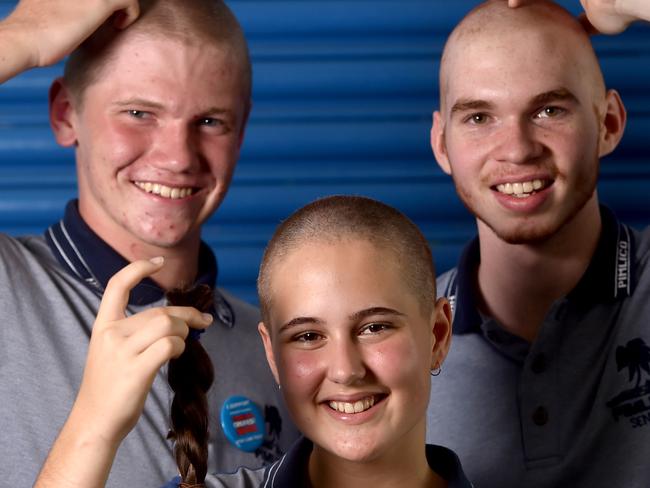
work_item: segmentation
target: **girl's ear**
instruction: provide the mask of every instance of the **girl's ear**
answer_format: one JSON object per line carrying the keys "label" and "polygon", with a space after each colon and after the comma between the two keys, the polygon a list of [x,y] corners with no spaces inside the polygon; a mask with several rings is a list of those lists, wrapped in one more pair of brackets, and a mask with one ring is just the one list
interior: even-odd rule
{"label": "girl's ear", "polygon": [[258,331],[261,337],[264,347],[267,361],[278,386],[280,384],[279,377],[275,360],[271,341],[269,331],[263,321],[258,324]]}
{"label": "girl's ear", "polygon": [[432,352],[431,369],[434,370],[440,368],[449,350],[451,339],[451,322],[452,320],[450,304],[446,298],[440,297],[436,302],[431,321],[434,340],[432,348]]}

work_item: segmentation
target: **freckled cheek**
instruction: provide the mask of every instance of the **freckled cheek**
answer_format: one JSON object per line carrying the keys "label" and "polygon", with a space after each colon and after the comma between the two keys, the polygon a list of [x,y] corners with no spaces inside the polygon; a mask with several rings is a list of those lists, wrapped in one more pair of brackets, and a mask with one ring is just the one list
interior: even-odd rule
{"label": "freckled cheek", "polygon": [[215,144],[204,146],[202,152],[208,163],[211,173],[217,180],[226,182],[230,181],[238,159],[239,151],[236,144],[228,143],[222,144]]}
{"label": "freckled cheek", "polygon": [[318,387],[321,383],[325,373],[324,367],[318,353],[311,351],[300,351],[283,354],[281,359],[280,370],[282,388],[293,395],[299,395],[303,394],[311,395]]}
{"label": "freckled cheek", "polygon": [[379,382],[389,387],[393,391],[408,391],[408,395],[415,397],[422,396],[428,399],[427,388],[427,384],[429,377],[428,373],[431,361],[431,355],[416,343],[408,341],[396,341],[395,343],[378,346],[366,357],[367,366],[377,378]]}
{"label": "freckled cheek", "polygon": [[98,134],[96,140],[101,142],[101,154],[100,156],[104,163],[116,170],[123,169],[146,154],[151,141],[149,137],[140,131],[117,125],[106,127],[103,133]]}
{"label": "freckled cheek", "polygon": [[449,160],[452,164],[452,170],[457,174],[464,174],[472,172],[474,166],[478,167],[478,162],[486,159],[488,152],[488,146],[483,140],[479,145],[470,139],[459,143],[456,141],[448,143],[447,148]]}

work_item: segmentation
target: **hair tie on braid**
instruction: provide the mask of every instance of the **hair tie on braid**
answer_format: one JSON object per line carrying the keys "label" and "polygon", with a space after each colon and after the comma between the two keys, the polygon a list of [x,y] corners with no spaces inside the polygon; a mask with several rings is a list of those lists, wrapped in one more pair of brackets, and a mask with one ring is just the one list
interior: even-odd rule
{"label": "hair tie on braid", "polygon": [[[169,361],[168,374],[168,382],[174,393],[171,409],[171,429],[167,437],[174,440],[174,453],[181,477],[180,488],[202,488],[207,472],[208,444],[209,437],[208,428],[208,415],[207,392],[213,383],[214,373],[211,361],[198,339],[202,331],[192,329],[187,337],[185,351],[179,357]],[[193,306],[202,312],[211,312],[213,307],[213,291],[208,285],[200,285],[190,290],[173,290],[167,293],[167,299],[171,305],[184,306]]]}

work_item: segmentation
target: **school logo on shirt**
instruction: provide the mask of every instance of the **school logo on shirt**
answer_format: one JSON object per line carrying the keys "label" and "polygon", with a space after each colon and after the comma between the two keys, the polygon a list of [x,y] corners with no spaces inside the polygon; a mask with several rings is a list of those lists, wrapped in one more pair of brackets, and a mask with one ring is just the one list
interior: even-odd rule
{"label": "school logo on shirt", "polygon": [[635,428],[650,425],[650,348],[640,337],[629,341],[625,346],[618,346],[616,352],[617,371],[627,370],[628,376],[628,381],[635,385],[631,388],[623,391],[610,400],[606,404],[610,409],[614,418],[618,422],[625,419]]}
{"label": "school logo on shirt", "polygon": [[266,429],[264,441],[260,447],[256,449],[255,453],[256,457],[266,463],[272,462],[282,456],[283,452],[280,446],[280,437],[282,429],[282,419],[278,410],[274,405],[265,405],[264,410],[265,425]]}

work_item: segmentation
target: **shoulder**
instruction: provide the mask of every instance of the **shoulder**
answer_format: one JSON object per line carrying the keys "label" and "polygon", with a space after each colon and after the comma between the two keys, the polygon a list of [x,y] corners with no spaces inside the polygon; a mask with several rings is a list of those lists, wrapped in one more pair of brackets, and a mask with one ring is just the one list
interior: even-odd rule
{"label": "shoulder", "polygon": [[261,486],[265,478],[265,475],[269,467],[254,469],[242,467],[233,473],[225,473],[209,474],[206,476],[205,483],[206,488],[257,488]]}
{"label": "shoulder", "polygon": [[455,267],[440,275],[436,280],[436,291],[438,297],[448,297],[451,295],[455,294],[455,290],[457,273],[457,268]]}
{"label": "shoulder", "polygon": [[463,470],[460,459],[455,452],[448,448],[438,445],[426,444],[426,456],[430,469],[445,479],[448,483],[448,488],[473,488],[473,486],[467,478]]}
{"label": "shoulder", "polygon": [[0,233],[0,268],[6,273],[24,272],[29,269],[46,268],[59,268],[58,263],[50,251],[45,240],[42,236],[31,236],[13,237]]}
{"label": "shoulder", "polygon": [[223,288],[218,288],[218,292],[221,296],[232,309],[235,320],[238,325],[242,324],[248,324],[252,323],[256,326],[260,319],[259,309],[255,306],[238,298]]}
{"label": "shoulder", "polygon": [[631,230],[633,236],[636,249],[636,256],[637,260],[647,260],[650,255],[650,225],[644,229],[639,231],[634,229]]}

